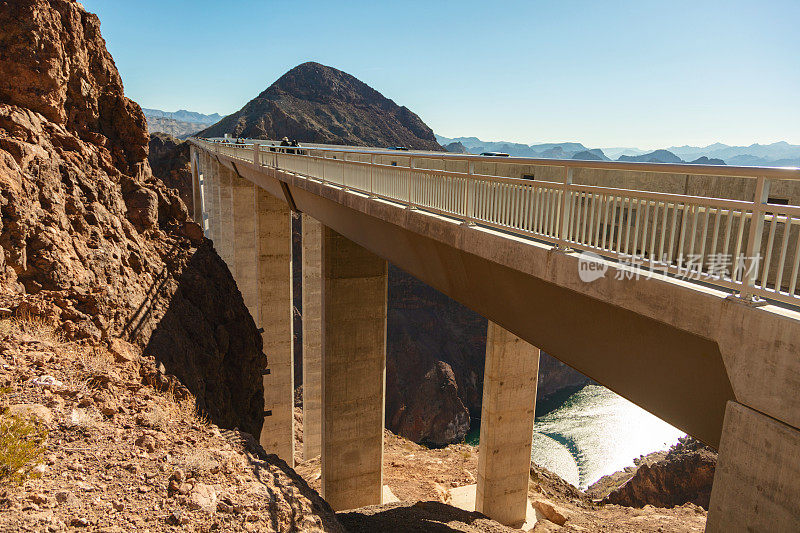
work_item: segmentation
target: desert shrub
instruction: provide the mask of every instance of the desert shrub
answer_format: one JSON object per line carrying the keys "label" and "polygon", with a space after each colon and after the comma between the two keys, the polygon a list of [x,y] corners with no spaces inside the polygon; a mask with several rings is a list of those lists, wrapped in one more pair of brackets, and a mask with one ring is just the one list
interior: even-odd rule
{"label": "desert shrub", "polygon": [[0,414],[0,484],[20,483],[31,475],[33,469],[44,452],[44,442],[47,436],[47,430],[43,425],[35,421],[22,418],[8,414],[7,410],[3,410]]}

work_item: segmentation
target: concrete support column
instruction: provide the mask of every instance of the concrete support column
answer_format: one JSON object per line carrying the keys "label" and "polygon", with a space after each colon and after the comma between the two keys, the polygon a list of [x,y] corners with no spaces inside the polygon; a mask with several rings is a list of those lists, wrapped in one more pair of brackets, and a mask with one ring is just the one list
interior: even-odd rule
{"label": "concrete support column", "polygon": [[324,226],[322,232],[322,327],[322,489],[324,497],[336,511],[381,503],[385,382],[385,362],[388,270],[386,261]]}
{"label": "concrete support column", "polygon": [[264,376],[265,414],[260,440],[262,447],[269,453],[275,453],[290,466],[294,466],[294,424],[293,403],[294,393],[293,350],[291,212],[286,203],[271,196],[262,189],[256,188],[256,209],[257,219],[259,316],[263,328],[262,339],[270,373]]}
{"label": "concrete support column", "polygon": [[232,197],[232,178],[236,175],[225,166],[218,163],[216,165],[217,169],[219,198],[219,220],[217,239],[214,244],[217,251],[228,266],[232,274],[235,270],[234,261],[234,215]]}
{"label": "concrete support column", "polygon": [[200,172],[198,162],[198,157],[197,150],[193,145],[190,150],[190,155],[192,182],[193,204],[189,208],[194,221],[203,228],[203,211],[200,178]]}
{"label": "concrete support column", "polygon": [[322,284],[321,271],[322,255],[322,224],[308,215],[302,214],[302,292],[303,390],[303,458],[307,460],[321,454],[322,402],[321,394],[322,380],[322,348],[321,344]]}
{"label": "concrete support column", "polygon": [[232,176],[232,199],[234,216],[234,261],[235,267],[233,273],[245,304],[258,327],[264,327],[260,320],[260,313],[258,283],[258,258],[256,242],[256,188],[254,184],[237,176]]}
{"label": "concrete support column", "polygon": [[729,401],[727,405],[706,526],[706,533],[719,533],[735,531],[762,532],[800,532],[800,429],[788,425],[738,403]]}
{"label": "concrete support column", "polygon": [[203,191],[203,203],[205,224],[203,226],[205,236],[213,241],[214,239],[214,201],[217,196],[214,186],[216,177],[210,159],[206,151],[200,151],[200,161],[202,169],[203,179],[202,183]]}
{"label": "concrete support column", "polygon": [[532,438],[534,420],[539,358],[539,349],[531,345],[490,321],[488,325],[480,434],[478,476],[475,509],[503,524],[513,527],[522,527],[526,518],[528,485],[530,473]]}
{"label": "concrete support column", "polygon": [[215,248],[220,253],[217,247],[221,237],[220,202],[220,165],[213,156],[208,155],[209,181],[209,198],[210,202],[209,217],[209,229]]}

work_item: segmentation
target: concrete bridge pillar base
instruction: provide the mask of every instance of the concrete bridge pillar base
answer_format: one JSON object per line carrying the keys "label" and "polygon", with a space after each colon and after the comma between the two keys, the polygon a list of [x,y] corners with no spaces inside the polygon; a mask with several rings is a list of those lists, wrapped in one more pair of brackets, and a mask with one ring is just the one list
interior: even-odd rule
{"label": "concrete bridge pillar base", "polygon": [[321,454],[322,399],[321,395],[322,379],[321,315],[322,311],[321,245],[322,224],[308,215],[302,214],[302,323],[303,359],[302,363],[303,379],[303,459],[308,460]]}
{"label": "concrete bridge pillar base", "polygon": [[385,382],[385,360],[388,270],[386,261],[330,229],[322,227],[322,323],[322,489],[324,497],[336,511],[381,503]]}
{"label": "concrete bridge pillar base", "polygon": [[488,326],[479,451],[478,477],[475,509],[505,525],[518,528],[525,523],[526,518],[528,489],[539,360],[539,349],[531,345],[490,321]]}
{"label": "concrete bridge pillar base", "polygon": [[736,402],[728,401],[726,409],[706,528],[706,533],[719,533],[735,531],[766,532],[800,532],[800,433],[800,429],[785,424]]}
{"label": "concrete bridge pillar base", "polygon": [[291,215],[288,205],[260,188],[256,188],[255,201],[258,265],[258,314],[262,329],[263,350],[267,357],[269,373],[264,375],[265,413],[260,440],[262,447],[269,453],[275,453],[290,466],[294,466],[294,421],[293,406],[294,390],[293,353]]}

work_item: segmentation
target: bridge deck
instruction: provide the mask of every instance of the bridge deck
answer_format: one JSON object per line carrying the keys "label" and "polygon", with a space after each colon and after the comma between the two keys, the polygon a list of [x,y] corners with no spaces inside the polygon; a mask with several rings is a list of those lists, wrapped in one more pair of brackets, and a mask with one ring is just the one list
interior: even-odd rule
{"label": "bridge deck", "polygon": [[[216,155],[222,164],[337,231],[667,421],[715,447],[719,443],[726,402],[733,400],[800,428],[800,313],[796,312],[800,230],[799,170],[543,160],[516,160],[370,149],[312,146],[292,149],[193,141],[197,147]],[[788,206],[770,202],[769,183],[774,193],[789,198]],[[770,299],[765,305],[749,305],[754,296]],[[631,172],[633,187],[615,175]],[[718,194],[704,196],[698,184]],[[530,176],[523,180],[496,174]],[[707,174],[722,177],[711,183]],[[731,264],[718,264],[729,255]]]}

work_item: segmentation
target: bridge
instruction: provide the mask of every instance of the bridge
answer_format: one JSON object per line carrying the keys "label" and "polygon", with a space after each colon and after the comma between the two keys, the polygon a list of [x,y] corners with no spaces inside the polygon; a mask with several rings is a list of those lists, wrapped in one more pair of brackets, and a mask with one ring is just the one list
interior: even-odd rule
{"label": "bridge", "polygon": [[524,522],[539,353],[541,349],[720,452],[706,531],[794,531],[800,527],[800,174],[798,169],[510,158],[311,144],[292,148],[261,140],[238,144],[192,139],[193,214],[230,268],[264,340],[270,368],[265,371],[265,415],[260,443],[292,464],[293,422],[291,212],[302,212],[304,456],[321,454],[323,496],[337,510],[381,503],[385,376],[387,260],[489,319],[480,440],[476,509],[503,523],[517,526]]}

